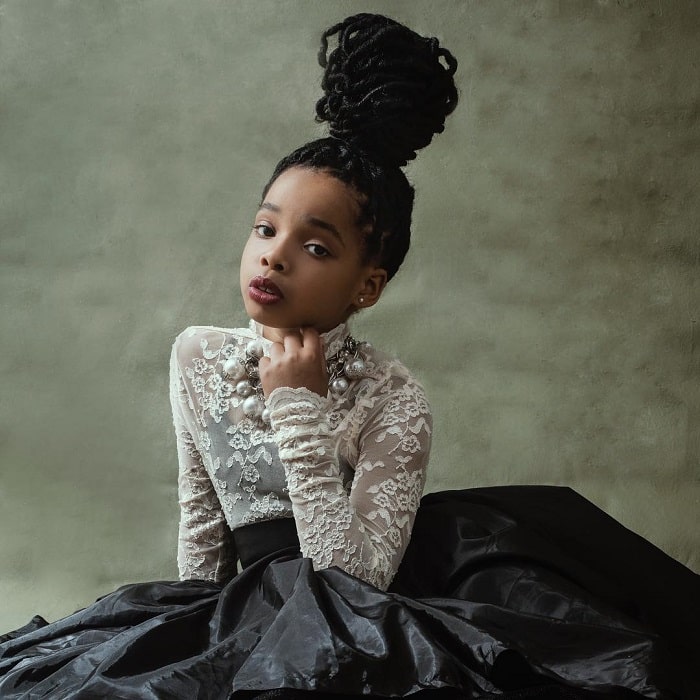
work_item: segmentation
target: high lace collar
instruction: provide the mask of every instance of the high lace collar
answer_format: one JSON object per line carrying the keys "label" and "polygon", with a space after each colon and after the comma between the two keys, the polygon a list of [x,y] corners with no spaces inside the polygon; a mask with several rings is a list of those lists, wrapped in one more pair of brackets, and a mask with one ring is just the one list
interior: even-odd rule
{"label": "high lace collar", "polygon": [[[347,322],[343,322],[326,333],[321,334],[325,350],[325,357],[328,359],[337,353],[342,347],[345,339],[349,332],[349,326]],[[266,356],[273,341],[263,337],[262,332],[262,324],[250,319],[249,328],[262,342]]]}

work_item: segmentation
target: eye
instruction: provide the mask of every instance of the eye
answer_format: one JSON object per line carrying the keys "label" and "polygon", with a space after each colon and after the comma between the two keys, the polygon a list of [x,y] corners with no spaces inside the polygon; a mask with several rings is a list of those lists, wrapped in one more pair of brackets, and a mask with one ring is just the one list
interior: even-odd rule
{"label": "eye", "polygon": [[306,250],[310,252],[313,256],[320,258],[327,257],[331,254],[325,247],[319,244],[315,243],[309,243],[304,246]]}
{"label": "eye", "polygon": [[253,231],[263,238],[269,238],[274,237],[275,233],[274,229],[270,226],[266,224],[257,224],[253,227]]}

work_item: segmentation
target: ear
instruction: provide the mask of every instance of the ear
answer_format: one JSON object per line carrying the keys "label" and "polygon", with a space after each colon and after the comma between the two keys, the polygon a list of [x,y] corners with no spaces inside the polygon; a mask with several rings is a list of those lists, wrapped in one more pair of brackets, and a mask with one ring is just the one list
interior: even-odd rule
{"label": "ear", "polygon": [[358,290],[356,300],[354,305],[357,310],[370,307],[377,303],[388,280],[387,272],[383,268],[373,267],[368,270],[363,283]]}

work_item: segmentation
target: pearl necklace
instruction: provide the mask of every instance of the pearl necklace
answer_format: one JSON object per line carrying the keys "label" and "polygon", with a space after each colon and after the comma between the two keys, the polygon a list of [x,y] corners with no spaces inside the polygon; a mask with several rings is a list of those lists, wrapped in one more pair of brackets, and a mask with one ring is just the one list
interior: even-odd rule
{"label": "pearl necklace", "polygon": [[[258,338],[247,343],[244,358],[232,357],[223,362],[223,372],[226,379],[236,382],[235,391],[243,399],[242,408],[245,416],[269,425],[270,420],[269,409],[266,408],[263,389],[260,381],[258,365],[264,354],[263,344]],[[351,335],[347,335],[339,351],[326,360],[329,389],[334,396],[341,396],[346,392],[351,381],[364,375],[366,367],[364,354],[370,349],[369,343],[356,341]]]}

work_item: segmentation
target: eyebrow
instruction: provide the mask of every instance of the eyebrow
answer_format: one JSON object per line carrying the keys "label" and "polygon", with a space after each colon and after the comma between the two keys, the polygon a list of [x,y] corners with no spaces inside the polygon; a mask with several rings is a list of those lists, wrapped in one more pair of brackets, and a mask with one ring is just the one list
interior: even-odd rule
{"label": "eyebrow", "polygon": [[[316,217],[312,216],[303,216],[304,220],[316,227],[323,229],[329,232],[345,247],[345,243],[342,236],[336,227],[332,224]],[[282,208],[270,202],[264,201],[260,206],[260,210],[268,210],[276,213],[280,213]]]}

